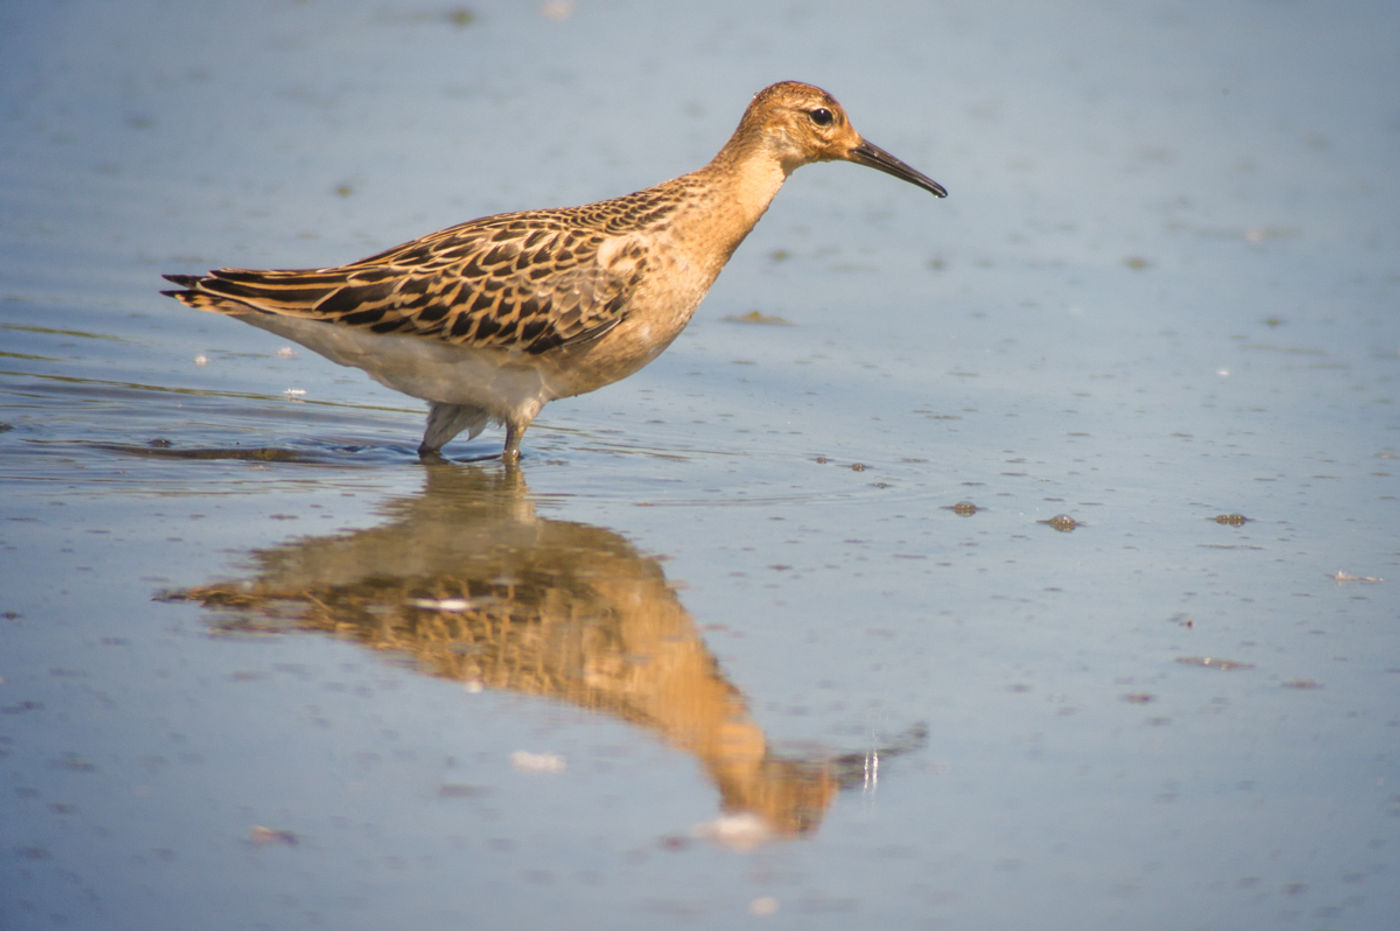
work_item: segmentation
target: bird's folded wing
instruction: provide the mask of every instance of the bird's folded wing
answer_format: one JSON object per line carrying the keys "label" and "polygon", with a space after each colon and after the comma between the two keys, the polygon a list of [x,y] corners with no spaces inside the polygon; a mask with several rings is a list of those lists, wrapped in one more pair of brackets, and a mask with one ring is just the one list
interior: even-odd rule
{"label": "bird's folded wing", "polygon": [[378,332],[428,336],[459,345],[539,353],[558,346],[581,343],[601,336],[623,319],[645,263],[644,251],[601,230],[582,228],[542,211],[526,215],[503,215],[452,227],[341,267],[303,270],[218,269],[205,276],[169,276],[188,291],[169,292],[191,306],[227,313],[258,312],[323,320]]}

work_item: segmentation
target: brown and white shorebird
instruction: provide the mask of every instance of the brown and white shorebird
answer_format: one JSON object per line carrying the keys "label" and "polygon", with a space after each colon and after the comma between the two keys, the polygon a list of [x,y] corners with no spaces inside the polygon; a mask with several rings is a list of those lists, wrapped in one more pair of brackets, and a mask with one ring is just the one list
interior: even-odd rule
{"label": "brown and white shorebird", "polygon": [[335,362],[360,368],[388,387],[429,402],[428,421],[419,454],[430,458],[462,430],[474,438],[490,421],[506,425],[503,460],[516,462],[525,429],[549,400],[586,393],[630,375],[659,355],[683,329],[733,252],[752,229],[793,169],[812,162],[843,160],[878,169],[944,198],[944,187],[861,137],[836,99],[814,85],[781,81],[756,94],[730,139],[706,167],[627,196],[581,206],[513,212],[467,221],[343,266],[293,270],[216,269],[207,275],[165,275],[183,289],[163,292],[191,307],[226,314],[300,343]]}

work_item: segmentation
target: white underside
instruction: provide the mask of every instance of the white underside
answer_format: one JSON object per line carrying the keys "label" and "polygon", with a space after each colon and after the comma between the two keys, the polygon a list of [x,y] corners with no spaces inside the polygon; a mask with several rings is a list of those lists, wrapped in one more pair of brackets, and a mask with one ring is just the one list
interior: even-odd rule
{"label": "white underside", "polygon": [[416,398],[473,409],[481,414],[480,420],[466,426],[474,436],[488,421],[529,423],[546,402],[560,395],[551,391],[546,373],[528,356],[506,351],[475,350],[427,337],[377,333],[321,321],[263,313],[236,314],[240,320],[292,340],[337,363],[361,369],[381,384]]}

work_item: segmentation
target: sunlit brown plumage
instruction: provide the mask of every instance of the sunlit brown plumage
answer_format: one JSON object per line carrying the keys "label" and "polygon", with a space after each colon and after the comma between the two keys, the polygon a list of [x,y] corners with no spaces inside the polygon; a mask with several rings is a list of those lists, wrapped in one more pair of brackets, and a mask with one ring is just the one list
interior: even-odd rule
{"label": "sunlit brown plumage", "polygon": [[861,138],[833,97],[810,85],[782,81],[757,94],[732,137],[708,166],[631,195],[583,206],[515,212],[468,221],[344,266],[304,270],[217,269],[205,276],[166,275],[184,290],[163,291],[191,307],[230,315],[294,340],[342,364],[357,366],[387,386],[430,402],[428,424],[419,452],[431,456],[463,429],[473,437],[491,420],[507,426],[503,459],[516,460],[522,433],[548,400],[584,393],[625,377],[655,358],[683,328],[734,250],[756,223],[792,169],[814,161],[843,160],[874,167],[945,197],[943,187]]}

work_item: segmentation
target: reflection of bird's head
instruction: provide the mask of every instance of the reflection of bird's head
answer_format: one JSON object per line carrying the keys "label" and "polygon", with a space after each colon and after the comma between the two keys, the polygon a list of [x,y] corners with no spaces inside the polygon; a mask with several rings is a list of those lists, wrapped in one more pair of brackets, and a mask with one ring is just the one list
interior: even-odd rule
{"label": "reflection of bird's head", "polygon": [[820,825],[839,785],[824,761],[777,757],[769,754],[742,782],[726,780],[721,786],[723,807],[730,812],[746,811],[756,814],[778,836],[796,836],[811,832]]}

